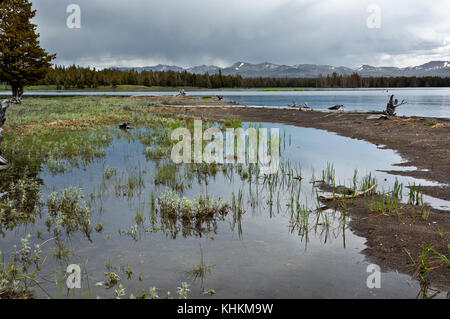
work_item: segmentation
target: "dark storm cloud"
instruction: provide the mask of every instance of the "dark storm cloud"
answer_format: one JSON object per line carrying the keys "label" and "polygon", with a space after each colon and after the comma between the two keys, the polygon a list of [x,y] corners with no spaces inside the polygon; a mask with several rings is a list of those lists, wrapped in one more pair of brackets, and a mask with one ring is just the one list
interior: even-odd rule
{"label": "dark storm cloud", "polygon": [[[318,63],[353,66],[364,63],[375,64],[414,64],[430,59],[449,59],[450,25],[446,16],[450,8],[448,1],[436,1],[432,2],[416,1],[306,0],[302,1],[269,0],[196,0],[190,1],[172,0],[158,1],[130,0],[126,1],[106,0],[34,0],[33,5],[38,11],[36,19],[41,35],[41,43],[47,50],[57,53],[57,63],[99,66],[124,65],[140,66],[161,63],[171,63],[186,66],[202,64],[216,64],[227,65],[237,61],[260,62],[264,61],[287,64],[306,63]],[[73,2],[81,7],[81,29],[69,29],[66,25],[66,8]],[[367,8],[372,2],[377,3],[381,9],[381,29],[369,29],[365,23],[369,15]]]}

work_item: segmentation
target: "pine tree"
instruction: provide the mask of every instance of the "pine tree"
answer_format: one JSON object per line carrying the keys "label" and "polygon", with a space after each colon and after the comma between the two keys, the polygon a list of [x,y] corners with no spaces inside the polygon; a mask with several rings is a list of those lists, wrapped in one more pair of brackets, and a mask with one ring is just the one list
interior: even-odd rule
{"label": "pine tree", "polygon": [[36,25],[31,23],[31,20],[35,15],[37,11],[32,9],[32,4],[27,0],[4,0],[0,2],[0,82],[5,82],[12,86],[13,97],[20,100],[23,93],[24,86],[34,83],[44,77],[48,71],[51,65],[51,61],[57,55],[50,55],[41,47],[38,39],[39,35],[36,31]]}

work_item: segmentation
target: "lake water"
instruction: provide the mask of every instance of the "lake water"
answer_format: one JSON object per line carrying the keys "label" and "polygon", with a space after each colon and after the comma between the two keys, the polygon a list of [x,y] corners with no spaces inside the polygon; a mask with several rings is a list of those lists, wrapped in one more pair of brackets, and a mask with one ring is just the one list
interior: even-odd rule
{"label": "lake water", "polygon": [[[241,104],[263,106],[286,106],[293,103],[302,104],[307,103],[310,107],[315,108],[324,109],[337,104],[343,104],[347,110],[384,110],[390,95],[394,94],[399,101],[404,99],[409,103],[401,106],[397,109],[397,115],[432,117],[450,117],[450,88],[394,88],[388,89],[322,90],[299,91],[287,90],[272,91],[266,90],[218,90],[186,91],[190,95],[197,96],[212,95],[223,95],[225,101],[235,101]],[[151,94],[155,95],[166,94],[176,94],[176,92],[159,91],[151,92],[87,92],[65,91],[29,91],[24,94],[29,95],[57,96],[66,95],[116,95],[125,96],[145,94]],[[0,95],[8,93],[0,91]]]}
{"label": "lake water", "polygon": [[[366,285],[368,260],[362,252],[366,247],[365,238],[357,236],[343,222],[340,212],[324,211],[321,215],[311,214],[306,227],[293,225],[289,203],[293,195],[308,206],[314,206],[316,190],[310,180],[319,178],[322,170],[332,163],[336,173],[336,183],[350,186],[356,168],[360,177],[370,173],[377,177],[380,189],[388,190],[393,187],[396,177],[379,171],[397,169],[393,164],[402,162],[401,156],[390,150],[380,149],[369,143],[318,130],[285,125],[264,123],[264,127],[278,127],[282,136],[282,161],[300,169],[303,181],[280,181],[271,193],[271,186],[257,178],[243,178],[237,169],[206,175],[186,174],[186,168],[180,167],[176,176],[185,185],[184,196],[191,198],[198,194],[210,194],[228,201],[235,194],[242,190],[244,214],[238,220],[230,214],[201,229],[188,229],[179,224],[168,227],[167,220],[156,218],[157,230],[150,232],[142,231],[151,226],[151,194],[160,195],[166,186],[153,183],[161,162],[147,159],[144,153],[145,146],[136,136],[148,133],[147,128],[139,128],[127,134],[113,127],[114,140],[105,150],[105,156],[85,166],[64,173],[54,174],[45,166],[39,176],[43,180],[42,198],[46,199],[51,192],[71,186],[82,187],[87,199],[93,193],[92,210],[92,223],[101,222],[104,226],[103,233],[92,233],[92,243],[78,233],[68,241],[75,254],[68,257],[67,263],[85,263],[89,276],[91,296],[112,297],[113,291],[94,285],[105,279],[105,264],[125,268],[129,265],[134,273],[129,281],[122,272],[120,283],[126,287],[126,294],[139,294],[141,290],[154,286],[161,288],[159,295],[164,298],[167,291],[174,293],[181,282],[186,281],[191,285],[191,298],[211,298],[201,292],[213,288],[217,298],[415,298],[420,290],[420,284],[407,275],[391,271],[381,273],[381,289],[369,289]],[[22,235],[45,229],[45,213],[35,223],[9,231],[0,243],[0,248],[7,253]],[[137,172],[142,173],[144,184],[131,196],[123,196],[116,191],[121,178],[126,179]],[[185,272],[199,264],[201,259],[212,268],[202,277],[195,280]],[[142,211],[145,219],[135,237],[123,233],[136,225],[136,211]],[[42,285],[50,292],[59,295],[53,279],[55,275],[49,270],[49,282]],[[398,180],[406,185],[413,182],[425,185],[436,185],[435,183],[399,176]],[[443,209],[450,209],[448,202],[425,197],[426,202]],[[116,177],[106,181],[103,174],[107,166],[117,168]],[[329,220],[329,227],[324,226],[323,218]],[[406,186],[403,194],[407,199]]]}

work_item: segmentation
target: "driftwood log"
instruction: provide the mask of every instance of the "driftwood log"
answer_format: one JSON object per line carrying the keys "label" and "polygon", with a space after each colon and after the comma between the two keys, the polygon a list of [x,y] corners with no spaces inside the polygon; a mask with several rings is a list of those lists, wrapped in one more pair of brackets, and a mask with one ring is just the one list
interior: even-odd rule
{"label": "driftwood log", "polygon": [[388,103],[384,112],[384,114],[389,115],[396,115],[395,110],[396,112],[396,108],[402,105],[407,104],[407,103],[404,99],[400,104],[399,102],[396,98],[394,101],[394,95],[391,95]]}
{"label": "driftwood log", "polygon": [[290,106],[288,103],[288,107],[297,108],[297,107],[305,109],[309,109],[309,107],[306,101],[302,106],[302,104],[298,105],[294,100],[292,105],[291,103]]}
{"label": "driftwood log", "polygon": [[[6,121],[6,112],[8,108],[9,108],[11,104],[20,104],[20,99],[14,98],[10,99],[6,99],[1,101],[0,104],[0,148],[3,137],[2,136],[2,127]],[[1,147],[0,150],[0,167],[6,165],[8,163],[6,159],[1,156]]]}
{"label": "driftwood log", "polygon": [[358,191],[354,190],[354,192],[352,194],[348,195],[337,195],[325,196],[321,196],[318,198],[322,201],[340,200],[345,199],[350,199],[367,194],[374,190],[378,185],[376,184],[366,190],[362,191]]}

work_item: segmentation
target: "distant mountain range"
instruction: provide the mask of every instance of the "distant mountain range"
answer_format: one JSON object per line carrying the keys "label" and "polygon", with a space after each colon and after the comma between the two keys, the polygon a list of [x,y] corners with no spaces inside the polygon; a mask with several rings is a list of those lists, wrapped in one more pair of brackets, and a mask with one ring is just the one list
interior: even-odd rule
{"label": "distant mountain range", "polygon": [[392,67],[376,67],[368,65],[363,65],[356,68],[351,68],[342,66],[338,67],[327,65],[305,64],[297,64],[292,66],[267,63],[254,64],[245,62],[238,62],[229,67],[223,68],[212,65],[204,65],[191,67],[186,69],[178,66],[168,65],[162,65],[132,68],[121,67],[116,69],[125,70],[129,70],[133,69],[139,72],[144,71],[172,71],[181,72],[185,71],[197,74],[216,74],[221,70],[223,75],[234,75],[238,74],[244,77],[252,78],[257,77],[299,78],[315,78],[321,75],[325,76],[333,74],[335,72],[339,75],[349,75],[355,72],[364,77],[382,77],[415,76],[419,77],[428,76],[450,77],[450,62],[444,61],[434,61],[418,66],[402,68]]}

